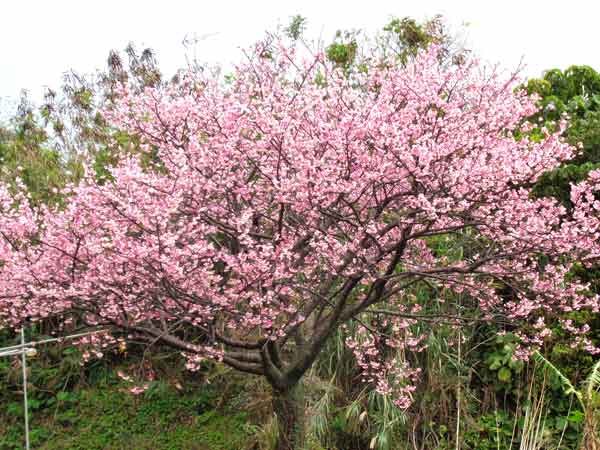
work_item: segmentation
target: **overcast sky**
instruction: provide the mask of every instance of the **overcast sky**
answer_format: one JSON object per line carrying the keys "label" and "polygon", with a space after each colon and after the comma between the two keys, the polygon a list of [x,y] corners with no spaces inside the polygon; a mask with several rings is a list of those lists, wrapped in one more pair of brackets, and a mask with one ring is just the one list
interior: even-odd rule
{"label": "overcast sky", "polygon": [[110,49],[122,49],[130,42],[155,49],[163,72],[171,74],[185,63],[184,36],[207,36],[197,47],[199,60],[227,64],[237,59],[239,46],[246,46],[260,37],[264,30],[288,23],[290,17],[298,13],[308,18],[308,35],[330,40],[337,29],[359,28],[372,31],[378,29],[392,16],[422,19],[441,13],[456,30],[463,23],[468,23],[467,32],[468,46],[485,60],[499,63],[508,69],[515,68],[522,57],[527,65],[525,75],[538,77],[544,69],[555,67],[563,69],[572,64],[587,64],[600,70],[598,28],[600,0],[394,0],[346,0],[244,1],[222,0],[199,1],[167,0],[0,0],[0,110],[6,109],[22,88],[29,90],[34,98],[40,98],[43,85],[58,87],[62,73],[69,69],[88,73],[103,65]]}

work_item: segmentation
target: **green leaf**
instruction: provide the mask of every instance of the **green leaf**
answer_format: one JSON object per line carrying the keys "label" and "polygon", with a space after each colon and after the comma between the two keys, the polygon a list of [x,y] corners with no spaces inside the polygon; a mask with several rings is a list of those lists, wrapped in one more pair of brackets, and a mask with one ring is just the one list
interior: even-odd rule
{"label": "green leaf", "polygon": [[564,417],[558,417],[557,416],[555,425],[557,429],[561,430],[567,426],[568,422],[566,418]]}
{"label": "green leaf", "polygon": [[568,421],[575,424],[582,423],[584,419],[584,413],[581,411],[576,410],[571,412],[567,418]]}
{"label": "green leaf", "polygon": [[524,367],[524,362],[521,360],[513,360],[511,359],[509,363],[509,367],[516,373],[521,373]]}
{"label": "green leaf", "polygon": [[502,367],[503,363],[503,358],[496,354],[490,355],[487,360],[488,366],[490,370],[497,370]]}
{"label": "green leaf", "polygon": [[498,372],[497,376],[499,380],[505,383],[507,383],[511,381],[512,377],[512,373],[510,369],[506,367],[502,367]]}

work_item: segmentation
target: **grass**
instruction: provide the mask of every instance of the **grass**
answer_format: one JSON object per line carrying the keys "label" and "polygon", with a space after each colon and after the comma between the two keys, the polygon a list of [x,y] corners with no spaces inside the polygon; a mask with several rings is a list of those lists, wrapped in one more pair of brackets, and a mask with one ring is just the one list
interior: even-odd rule
{"label": "grass", "polygon": [[[256,429],[249,420],[249,415],[235,407],[236,392],[230,392],[230,397],[224,399],[218,395],[218,387],[206,386],[202,389],[182,393],[163,383],[155,383],[151,389],[139,397],[132,396],[122,384],[99,386],[77,390],[65,395],[54,406],[31,412],[31,440],[33,448],[49,450],[121,450],[174,450],[178,449],[201,450],[245,450]],[[0,450],[14,450],[23,448],[23,435],[22,421],[17,414],[9,414],[0,415]]]}

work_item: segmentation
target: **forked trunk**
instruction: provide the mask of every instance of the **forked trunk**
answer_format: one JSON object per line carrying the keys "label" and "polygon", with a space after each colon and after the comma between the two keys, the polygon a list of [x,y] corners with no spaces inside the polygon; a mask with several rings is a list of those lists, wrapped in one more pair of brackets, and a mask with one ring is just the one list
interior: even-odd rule
{"label": "forked trunk", "polygon": [[278,427],[278,436],[276,450],[300,450],[304,448],[305,432],[305,403],[301,381],[291,387],[285,390],[279,390],[273,389],[273,409],[276,416]]}

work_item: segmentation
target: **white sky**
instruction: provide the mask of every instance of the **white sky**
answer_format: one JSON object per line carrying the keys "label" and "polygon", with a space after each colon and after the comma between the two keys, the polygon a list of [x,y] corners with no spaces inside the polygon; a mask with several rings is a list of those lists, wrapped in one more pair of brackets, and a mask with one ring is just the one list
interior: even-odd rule
{"label": "white sky", "polygon": [[93,72],[95,68],[103,66],[110,49],[122,49],[131,41],[139,48],[148,46],[156,51],[161,68],[168,76],[185,63],[182,41],[186,35],[209,36],[197,47],[199,60],[227,64],[237,59],[239,46],[246,46],[261,37],[265,29],[273,30],[278,23],[287,24],[291,15],[300,14],[308,18],[308,35],[314,37],[321,35],[327,43],[337,29],[361,28],[372,31],[381,28],[391,16],[425,19],[439,13],[444,15],[449,23],[457,27],[464,22],[468,23],[468,46],[485,60],[499,63],[508,69],[515,68],[522,56],[527,66],[525,75],[539,76],[543,70],[555,67],[563,69],[572,64],[586,64],[600,70],[600,56],[598,34],[599,0],[393,0],[350,0],[342,1],[318,0],[271,1],[261,0],[188,0],[0,0],[0,110],[6,110],[22,88],[29,90],[34,99],[40,99],[43,85],[59,87],[62,73],[70,69],[80,72]]}

